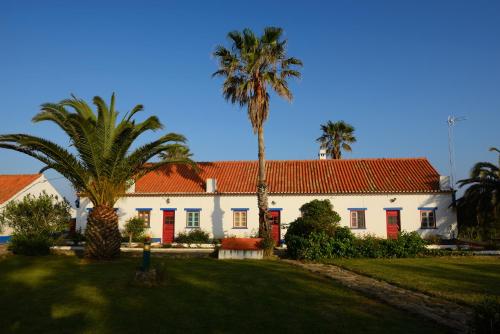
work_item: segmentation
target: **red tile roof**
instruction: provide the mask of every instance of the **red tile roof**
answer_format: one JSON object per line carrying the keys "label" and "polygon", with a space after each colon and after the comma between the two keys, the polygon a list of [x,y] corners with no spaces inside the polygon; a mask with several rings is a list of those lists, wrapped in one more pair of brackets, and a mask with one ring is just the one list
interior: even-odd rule
{"label": "red tile roof", "polygon": [[[425,158],[400,158],[398,159],[370,159],[324,160],[275,161],[266,161],[267,179],[271,193],[278,194],[318,194],[353,193],[408,192],[439,192],[439,174]],[[213,178],[217,180],[217,193],[230,193],[251,194],[255,193],[258,167],[257,161],[220,161],[218,162],[202,162],[198,163],[200,170],[199,175],[190,167],[186,165],[169,165],[158,171],[151,172],[139,179],[136,183],[135,191],[137,195],[149,193],[180,194],[197,194],[205,193],[205,183],[207,178]]]}
{"label": "red tile roof", "polygon": [[0,205],[7,201],[15,195],[33,182],[43,174],[22,174],[20,175],[0,175]]}

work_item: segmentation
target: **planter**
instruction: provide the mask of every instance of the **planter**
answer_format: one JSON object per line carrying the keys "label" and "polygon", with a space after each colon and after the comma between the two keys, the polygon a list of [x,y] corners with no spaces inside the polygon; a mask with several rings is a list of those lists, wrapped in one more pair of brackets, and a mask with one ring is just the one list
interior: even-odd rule
{"label": "planter", "polygon": [[218,259],[263,259],[263,251],[260,246],[262,238],[227,238],[222,240],[221,246],[218,252]]}

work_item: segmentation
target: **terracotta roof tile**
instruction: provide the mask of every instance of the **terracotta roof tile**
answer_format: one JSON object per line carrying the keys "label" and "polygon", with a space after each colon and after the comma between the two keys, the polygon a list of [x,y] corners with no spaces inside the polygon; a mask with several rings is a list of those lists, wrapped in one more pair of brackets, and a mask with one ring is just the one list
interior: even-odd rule
{"label": "terracotta roof tile", "polygon": [[0,175],[0,205],[7,201],[11,198],[16,194],[29,185],[41,176],[41,174],[23,174],[19,175]]}
{"label": "terracotta roof tile", "polygon": [[[295,194],[308,193],[312,194],[331,193],[424,192],[434,192],[439,191],[439,175],[426,158],[401,158],[397,159],[363,159],[329,160],[266,161],[267,179],[271,193]],[[166,194],[187,193],[205,193],[205,183],[207,178],[213,178],[217,180],[217,193],[255,193],[258,167],[257,161],[219,161],[217,162],[199,162],[200,173],[198,175],[191,167],[184,165],[169,165],[160,170],[148,173],[136,182],[135,192],[140,194],[149,193],[162,193]]]}

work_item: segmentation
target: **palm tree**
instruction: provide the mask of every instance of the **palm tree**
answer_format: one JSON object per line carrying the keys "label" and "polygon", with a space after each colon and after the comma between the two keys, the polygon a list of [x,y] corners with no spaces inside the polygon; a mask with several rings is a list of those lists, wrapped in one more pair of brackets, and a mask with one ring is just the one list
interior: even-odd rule
{"label": "palm tree", "polygon": [[293,97],[288,85],[287,78],[300,78],[300,72],[294,68],[302,66],[302,62],[296,58],[287,56],[286,52],[287,40],[282,40],[283,29],[275,27],[267,27],[261,37],[257,37],[250,29],[245,29],[241,32],[236,30],[227,34],[231,45],[229,49],[221,45],[217,46],[213,54],[218,60],[218,69],[212,76],[220,76],[225,78],[223,85],[223,94],[224,98],[234,104],[238,104],[242,107],[246,106],[251,125],[258,138],[258,170],[257,191],[259,214],[259,237],[270,238],[271,233],[268,215],[268,188],[266,179],[264,133],[264,124],[269,115],[270,90],[287,100],[291,101]]}
{"label": "palm tree", "polygon": [[14,134],[0,135],[0,147],[17,151],[34,157],[46,165],[41,172],[48,169],[54,169],[68,179],[80,195],[89,199],[95,208],[89,213],[85,234],[87,238],[86,247],[86,256],[99,259],[110,259],[119,255],[121,238],[118,228],[118,217],[113,207],[116,202],[126,191],[133,180],[170,162],[166,160],[158,162],[148,162],[154,157],[172,147],[185,142],[185,136],[173,133],[166,134],[133,150],[131,146],[139,136],[148,131],[161,129],[162,125],[156,116],[152,116],[137,124],[133,119],[136,114],[143,110],[143,105],[138,105],[118,120],[119,113],[115,108],[115,97],[113,93],[109,107],[101,97],[94,97],[93,102],[98,109],[95,113],[86,102],[73,96],[58,103],[46,103],[41,106],[41,111],[33,118],[33,122],[51,121],[60,127],[69,137],[71,150],[46,139],[26,134]]}
{"label": "palm tree", "polygon": [[321,125],[321,130],[323,133],[321,137],[317,138],[317,142],[321,143],[321,148],[326,149],[327,156],[328,156],[332,159],[341,159],[342,155],[342,150],[349,152],[353,151],[350,145],[351,144],[356,142],[356,138],[354,135],[355,128],[351,125],[343,121],[334,122],[328,121],[327,123]]}
{"label": "palm tree", "polygon": [[[468,186],[463,195],[458,201],[458,206],[463,208],[468,207],[474,208],[479,224],[486,228],[491,227],[491,223],[496,224],[500,223],[500,166],[487,162],[477,162],[471,170],[469,178],[461,180],[457,182],[460,188]],[[490,148],[490,151],[500,152],[497,148]],[[499,163],[500,165],[500,153],[499,155]]]}
{"label": "palm tree", "polygon": [[171,162],[179,162],[177,161],[184,162],[186,158],[187,159],[191,159],[193,155],[188,147],[184,145],[180,144],[172,144],[168,149],[163,152],[159,154],[159,157],[164,160],[167,160]]}

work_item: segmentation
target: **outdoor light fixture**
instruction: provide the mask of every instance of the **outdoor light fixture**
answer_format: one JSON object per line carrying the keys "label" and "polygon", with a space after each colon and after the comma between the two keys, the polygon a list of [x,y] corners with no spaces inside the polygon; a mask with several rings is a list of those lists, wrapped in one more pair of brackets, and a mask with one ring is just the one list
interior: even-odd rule
{"label": "outdoor light fixture", "polygon": [[396,198],[391,198],[390,201],[392,203],[396,201]]}
{"label": "outdoor light fixture", "polygon": [[276,205],[276,202],[275,201],[271,201],[272,206],[273,205]]}
{"label": "outdoor light fixture", "polygon": [[170,204],[170,198],[166,198],[166,204]]}

